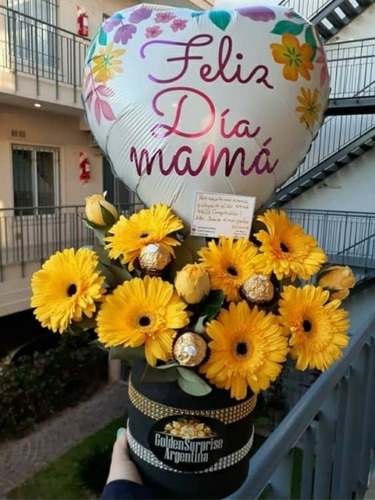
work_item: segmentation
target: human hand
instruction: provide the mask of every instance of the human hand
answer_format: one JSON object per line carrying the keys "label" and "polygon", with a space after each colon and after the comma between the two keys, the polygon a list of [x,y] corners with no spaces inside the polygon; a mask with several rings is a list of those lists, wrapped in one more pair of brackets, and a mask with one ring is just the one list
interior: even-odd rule
{"label": "human hand", "polygon": [[127,437],[126,429],[120,428],[117,432],[117,438],[113,447],[111,463],[109,473],[107,480],[107,484],[112,481],[122,479],[129,480],[141,485],[143,484],[139,473],[135,465],[131,460],[129,456]]}

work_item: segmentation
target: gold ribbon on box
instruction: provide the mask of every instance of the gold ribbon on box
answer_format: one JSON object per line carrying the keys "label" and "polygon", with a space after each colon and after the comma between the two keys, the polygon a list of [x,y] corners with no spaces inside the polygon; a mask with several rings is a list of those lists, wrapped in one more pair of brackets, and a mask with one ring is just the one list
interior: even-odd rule
{"label": "gold ribbon on box", "polygon": [[225,424],[231,424],[241,420],[249,415],[254,410],[258,396],[254,395],[249,399],[243,402],[230,407],[218,409],[195,410],[193,409],[184,409],[167,406],[160,403],[155,402],[138,392],[129,380],[129,398],[134,407],[148,417],[157,420],[167,417],[179,415],[188,415],[213,418],[220,421]]}
{"label": "gold ribbon on box", "polygon": [[137,442],[135,438],[133,437],[128,422],[127,431],[128,442],[131,449],[137,456],[139,458],[150,465],[170,472],[190,474],[199,474],[219,471],[233,466],[247,456],[252,446],[254,437],[254,425],[252,428],[252,433],[250,438],[243,447],[236,451],[219,459],[215,464],[203,470],[193,471],[184,471],[175,469],[159,460],[154,453]]}

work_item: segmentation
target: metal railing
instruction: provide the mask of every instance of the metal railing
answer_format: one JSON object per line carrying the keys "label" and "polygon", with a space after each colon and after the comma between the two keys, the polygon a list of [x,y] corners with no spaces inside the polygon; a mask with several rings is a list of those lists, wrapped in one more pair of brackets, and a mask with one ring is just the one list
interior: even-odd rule
{"label": "metal railing", "polygon": [[[86,226],[82,219],[86,216],[84,206],[75,206],[32,207],[0,209],[0,282],[3,278],[4,266],[15,265],[21,266],[23,276],[23,271],[26,264],[30,262],[38,262],[42,263],[58,250],[72,247],[76,249],[84,245],[91,245],[95,243],[96,238],[92,230]],[[120,212],[129,215],[143,207],[139,202],[134,204],[124,205],[119,206]]]}
{"label": "metal railing", "polygon": [[[16,264],[23,266],[29,262],[38,261],[43,262],[53,253],[64,248],[71,247],[77,248],[83,245],[93,244],[95,240],[94,233],[83,223],[84,211],[84,206],[76,205],[72,206],[32,207],[0,209],[0,280],[2,270],[4,266]],[[318,240],[319,244],[327,253],[331,261],[340,264],[350,263],[353,267],[357,274],[357,279],[361,280],[370,274],[375,275],[375,214],[355,212],[325,211],[320,210],[286,209],[288,216],[295,223],[299,223],[307,233],[312,235]],[[127,204],[122,204],[119,209],[123,213],[128,216],[144,206],[139,202]]]}
{"label": "metal railing", "polygon": [[328,256],[330,262],[342,265],[344,264],[352,266],[358,282],[370,277],[375,276],[375,214],[368,213],[299,209],[285,209],[291,221],[299,224],[304,228],[305,232],[315,237],[318,242],[320,247],[324,249]]}
{"label": "metal railing", "polygon": [[306,19],[309,19],[315,16],[316,14],[330,3],[333,1],[331,0],[308,0],[310,1],[302,0],[283,0],[279,2],[280,6],[288,7],[293,9]]}
{"label": "metal railing", "polygon": [[74,102],[78,102],[85,57],[89,41],[76,34],[8,8],[0,6],[0,69],[12,71],[15,76],[17,86],[17,77],[19,73],[31,75],[35,77],[36,92],[39,96],[40,79],[46,79],[54,82],[57,100],[59,96],[59,89],[62,83],[73,87],[74,95]]}
{"label": "metal railing", "polygon": [[308,154],[303,162],[298,168],[295,174],[288,179],[279,189],[282,189],[317,166],[330,157],[374,129],[375,125],[375,114],[361,115],[354,115],[332,116],[327,118],[319,131],[317,138],[314,140]]}
{"label": "metal railing", "polygon": [[250,498],[285,499],[344,499],[363,498],[368,485],[375,445],[375,317],[373,313],[364,326],[358,331],[354,332],[342,358],[326,372],[322,374],[318,378],[250,460],[249,476],[241,488],[229,498],[236,499]]}
{"label": "metal railing", "polygon": [[367,38],[353,41],[345,41],[333,43],[325,45],[325,51],[327,59],[331,83],[330,99],[375,96],[375,38]]}

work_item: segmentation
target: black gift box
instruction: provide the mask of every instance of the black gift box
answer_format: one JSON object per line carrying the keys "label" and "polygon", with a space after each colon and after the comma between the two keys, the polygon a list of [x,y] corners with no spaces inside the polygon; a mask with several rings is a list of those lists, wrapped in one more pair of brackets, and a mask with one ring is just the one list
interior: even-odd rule
{"label": "black gift box", "polygon": [[248,473],[249,463],[249,454],[253,438],[252,412],[256,402],[256,396],[250,393],[245,399],[240,401],[230,398],[230,391],[214,388],[210,394],[201,397],[191,396],[182,391],[176,382],[155,383],[141,381],[146,367],[144,361],[133,365],[129,383],[129,406],[128,437],[131,458],[137,466],[146,485],[154,489],[159,498],[204,499],[217,499],[226,497],[238,489],[244,481]]}

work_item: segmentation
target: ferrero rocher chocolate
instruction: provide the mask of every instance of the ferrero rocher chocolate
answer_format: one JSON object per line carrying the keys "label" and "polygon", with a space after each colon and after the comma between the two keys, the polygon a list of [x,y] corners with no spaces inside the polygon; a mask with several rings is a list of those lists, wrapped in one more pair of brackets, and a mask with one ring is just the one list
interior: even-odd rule
{"label": "ferrero rocher chocolate", "polygon": [[273,299],[274,295],[274,287],[271,281],[268,277],[264,275],[258,274],[250,277],[246,280],[242,286],[241,290],[244,296],[248,301],[256,303],[265,303],[269,302]]}
{"label": "ferrero rocher chocolate", "polygon": [[187,366],[191,367],[198,366],[205,358],[207,349],[207,345],[205,341],[199,334],[191,332],[187,332],[180,335],[177,339],[174,345],[173,352],[174,357],[179,364],[183,366]]}
{"label": "ferrero rocher chocolate", "polygon": [[171,259],[170,253],[163,247],[158,244],[150,244],[145,247],[142,250],[139,257],[139,264],[143,271],[148,272],[161,272],[169,263]]}

